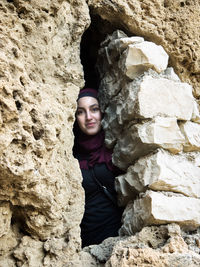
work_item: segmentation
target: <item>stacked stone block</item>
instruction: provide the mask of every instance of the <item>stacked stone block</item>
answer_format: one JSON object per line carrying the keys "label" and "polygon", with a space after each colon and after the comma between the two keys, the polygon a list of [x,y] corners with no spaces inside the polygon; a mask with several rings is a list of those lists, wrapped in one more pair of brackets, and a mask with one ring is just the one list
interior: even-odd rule
{"label": "stacked stone block", "polygon": [[184,229],[193,230],[200,226],[200,166],[199,162],[200,152],[200,116],[198,106],[192,92],[192,88],[189,84],[181,82],[172,68],[168,68],[168,56],[161,46],[146,41],[140,37],[127,37],[122,31],[116,31],[101,44],[98,66],[101,79],[99,94],[101,107],[105,113],[103,123],[106,135],[106,143],[108,147],[113,148],[113,163],[127,173],[116,178],[116,188],[118,192],[120,205],[126,205],[123,217],[123,225],[121,229],[121,234],[132,234],[147,225],[157,225],[176,222]]}

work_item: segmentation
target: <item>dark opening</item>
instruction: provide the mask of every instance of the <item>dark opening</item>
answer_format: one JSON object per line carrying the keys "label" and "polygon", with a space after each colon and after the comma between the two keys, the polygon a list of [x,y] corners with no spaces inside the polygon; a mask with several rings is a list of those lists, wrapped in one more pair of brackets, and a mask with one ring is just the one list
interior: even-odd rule
{"label": "dark opening", "polygon": [[109,22],[105,20],[101,19],[101,17],[97,15],[91,15],[91,24],[90,26],[83,35],[81,43],[81,62],[83,66],[84,71],[85,87],[90,87],[97,88],[98,90],[100,80],[99,75],[96,68],[96,63],[98,55],[98,51],[100,47],[100,43],[105,39],[108,34],[110,34],[117,29],[120,29],[120,26],[116,25],[113,25]]}

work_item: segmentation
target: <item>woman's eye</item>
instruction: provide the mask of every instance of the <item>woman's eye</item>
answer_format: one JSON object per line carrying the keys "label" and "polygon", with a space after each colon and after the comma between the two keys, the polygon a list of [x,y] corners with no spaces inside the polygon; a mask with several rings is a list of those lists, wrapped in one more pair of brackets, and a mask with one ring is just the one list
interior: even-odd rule
{"label": "woman's eye", "polygon": [[84,112],[82,110],[77,110],[76,115],[80,115]]}
{"label": "woman's eye", "polygon": [[99,111],[99,107],[96,107],[92,108],[92,111],[95,112]]}

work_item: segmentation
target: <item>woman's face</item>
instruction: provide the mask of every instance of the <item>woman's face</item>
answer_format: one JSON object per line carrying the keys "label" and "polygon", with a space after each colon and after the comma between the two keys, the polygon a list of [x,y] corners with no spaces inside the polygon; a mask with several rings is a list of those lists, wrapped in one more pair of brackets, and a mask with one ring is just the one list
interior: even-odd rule
{"label": "woman's face", "polygon": [[102,119],[101,112],[99,106],[98,100],[96,98],[88,96],[86,96],[79,99],[77,104],[78,104],[76,115],[77,121],[79,126],[83,133],[87,134],[88,135],[94,135],[98,133],[101,129],[101,117]]}

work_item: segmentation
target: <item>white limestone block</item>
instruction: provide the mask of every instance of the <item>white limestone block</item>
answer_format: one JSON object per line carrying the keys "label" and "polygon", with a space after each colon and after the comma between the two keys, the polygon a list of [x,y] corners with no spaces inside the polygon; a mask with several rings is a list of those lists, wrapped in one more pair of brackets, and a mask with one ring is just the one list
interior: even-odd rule
{"label": "white limestone block", "polygon": [[200,124],[199,124],[189,121],[185,122],[181,122],[180,124],[180,128],[185,137],[186,143],[185,141],[184,147],[184,151],[200,151]]}
{"label": "white limestone block", "polygon": [[175,117],[179,120],[192,120],[190,119],[198,120],[199,116],[197,111],[196,102],[192,94],[192,88],[189,84],[171,80],[164,78],[161,76],[154,77],[149,73],[140,79],[134,82],[129,83],[124,85],[119,95],[117,100],[118,112],[116,115],[118,119],[119,124],[122,124],[126,122],[137,118],[142,119],[146,119],[153,118],[157,116],[170,117]]}
{"label": "white limestone block", "polygon": [[176,192],[181,193],[187,196],[196,198],[200,198],[200,169],[197,165],[196,167],[194,162],[188,159],[183,155],[172,155],[166,151],[160,149],[154,154],[148,155],[139,159],[134,165],[129,167],[126,174],[123,175],[124,179],[129,185],[132,190],[136,190],[139,192],[144,192],[147,187],[152,189],[156,191],[161,191]]}
{"label": "white limestone block", "polygon": [[140,116],[147,118],[151,118],[155,116],[162,115],[164,116],[175,117],[180,120],[190,120],[192,116],[194,108],[194,104],[195,100],[192,94],[192,88],[189,84],[185,83],[177,82],[167,79],[163,78],[154,78],[147,75],[142,82],[140,86],[139,93],[138,92],[139,112]]}
{"label": "white limestone block", "polygon": [[129,129],[125,129],[122,137],[118,140],[113,152],[113,161],[115,165],[122,169],[126,169],[130,165],[137,159],[142,156],[146,155],[151,152],[158,148],[163,148],[168,150],[173,153],[177,153],[182,151],[185,140],[178,126],[175,118],[156,117],[154,120],[149,121],[142,124],[138,124],[132,125]]}
{"label": "white limestone block", "polygon": [[134,201],[133,205],[128,205],[128,208],[124,212],[123,220],[123,224],[120,233],[126,233],[133,234],[136,232],[141,230],[144,226],[151,225],[158,225],[172,223],[176,223],[180,225],[184,230],[194,230],[200,226],[200,199],[188,197],[183,196],[179,194],[164,194],[161,192],[148,191],[138,199]]}
{"label": "white limestone block", "polygon": [[152,69],[159,73],[160,73],[166,69],[168,64],[168,58],[169,58],[162,46],[159,46],[154,43],[146,41],[134,44],[130,44],[127,49],[122,55],[122,59],[119,63],[121,68],[124,72],[125,75],[131,79],[133,79],[144,73],[146,71],[151,68]]}

